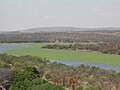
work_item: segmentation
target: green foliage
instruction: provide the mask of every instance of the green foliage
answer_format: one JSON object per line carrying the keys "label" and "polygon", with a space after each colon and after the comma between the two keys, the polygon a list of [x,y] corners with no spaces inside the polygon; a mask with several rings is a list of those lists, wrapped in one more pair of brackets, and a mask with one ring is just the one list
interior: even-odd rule
{"label": "green foliage", "polygon": [[66,90],[61,87],[63,86],[54,85],[50,83],[46,83],[44,84],[39,85],[35,86],[30,87],[32,88],[26,89],[29,90]]}
{"label": "green foliage", "polygon": [[21,81],[24,81],[25,79],[32,80],[38,77],[39,77],[39,72],[35,69],[37,68],[32,67],[28,67],[26,68],[25,68],[21,70],[15,70],[13,73],[13,79],[14,83]]}
{"label": "green foliage", "polygon": [[83,90],[102,90],[102,88],[98,86],[94,86],[89,84],[89,85],[83,87]]}
{"label": "green foliage", "polygon": [[83,90],[83,87],[81,86],[77,87],[76,86],[76,90]]}
{"label": "green foliage", "polygon": [[2,61],[0,61],[0,68],[9,68],[10,66],[6,63]]}
{"label": "green foliage", "polygon": [[94,85],[94,86],[89,84],[88,85],[82,86],[77,87],[76,90],[103,90],[102,87],[98,86],[99,85]]}
{"label": "green foliage", "polygon": [[45,80],[42,80],[39,76],[39,72],[35,69],[37,68],[31,67],[27,67],[19,70],[15,70],[13,73],[13,82],[10,87],[9,90],[65,90],[61,87],[56,85],[54,85]]}
{"label": "green foliage", "polygon": [[10,90],[19,90],[17,89],[22,90],[26,90],[29,85],[30,85],[31,81],[37,78],[39,78],[39,72],[35,69],[37,68],[32,67],[28,67],[20,70],[15,70],[13,73],[13,82],[10,88]]}

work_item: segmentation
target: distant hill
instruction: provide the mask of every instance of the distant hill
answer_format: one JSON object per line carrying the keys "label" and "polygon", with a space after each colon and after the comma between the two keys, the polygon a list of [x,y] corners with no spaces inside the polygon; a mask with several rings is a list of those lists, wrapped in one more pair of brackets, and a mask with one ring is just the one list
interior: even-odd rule
{"label": "distant hill", "polygon": [[91,31],[104,32],[120,32],[120,28],[115,28],[113,27],[109,28],[111,27],[105,28],[83,28],[69,27],[39,27],[37,28],[32,28],[24,30],[12,31],[0,31],[0,33],[28,33],[41,32],[68,32],[81,31]]}
{"label": "distant hill", "polygon": [[120,28],[83,28],[69,27],[42,27],[38,28],[31,28],[26,30],[18,31],[24,33],[28,33],[41,32],[65,32],[78,31],[103,31],[101,32],[110,31],[120,31]]}
{"label": "distant hill", "polygon": [[42,27],[38,28],[33,28],[25,30],[19,31],[22,32],[33,32],[31,33],[36,32],[58,32],[71,31],[79,31],[80,29],[79,28],[71,27]]}

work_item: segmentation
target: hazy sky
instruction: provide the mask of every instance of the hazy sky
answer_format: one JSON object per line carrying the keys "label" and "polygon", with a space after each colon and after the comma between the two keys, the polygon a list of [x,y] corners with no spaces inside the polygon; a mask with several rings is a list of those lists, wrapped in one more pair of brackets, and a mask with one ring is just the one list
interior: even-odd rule
{"label": "hazy sky", "polygon": [[0,0],[0,31],[13,30],[21,30],[29,28],[38,27],[44,27],[64,26],[83,27],[120,27],[120,0]]}

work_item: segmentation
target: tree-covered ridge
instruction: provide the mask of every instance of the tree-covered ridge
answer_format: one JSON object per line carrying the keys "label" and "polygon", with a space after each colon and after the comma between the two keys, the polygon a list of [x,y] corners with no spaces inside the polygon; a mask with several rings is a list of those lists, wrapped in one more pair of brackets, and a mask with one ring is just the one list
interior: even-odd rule
{"label": "tree-covered ridge", "polygon": [[[68,66],[64,64],[58,63],[52,63],[48,60],[37,57],[29,56],[13,56],[5,54],[0,54],[0,62],[4,62],[5,66],[0,64],[1,69],[0,72],[0,73],[2,72],[3,74],[0,74],[0,77],[2,77],[0,85],[4,87],[6,86],[10,87],[7,89],[12,90],[119,90],[120,88],[120,73],[115,71],[111,70],[110,71],[101,69],[97,67],[93,67],[81,65],[77,67],[72,66]],[[7,84],[3,82],[7,81]],[[7,77],[4,77],[5,75]],[[4,76],[2,75],[4,74]]]}
{"label": "tree-covered ridge", "polygon": [[89,41],[104,42],[120,42],[120,32],[119,30],[117,31],[72,31],[68,32],[70,31],[66,32],[65,31],[61,32],[27,32],[29,33],[21,32],[16,32],[4,33],[0,33],[0,42],[10,42],[8,43],[13,42],[57,42],[55,41],[64,42],[80,42],[84,41],[88,42]]}
{"label": "tree-covered ridge", "polygon": [[65,49],[78,50],[83,50],[92,51],[96,51],[100,52],[104,54],[115,54],[120,55],[120,43],[118,42],[109,42],[107,43],[90,44],[75,44],[63,45],[53,44],[55,45],[50,45],[42,46],[42,48],[53,49],[62,50],[60,49],[64,49],[67,50]]}

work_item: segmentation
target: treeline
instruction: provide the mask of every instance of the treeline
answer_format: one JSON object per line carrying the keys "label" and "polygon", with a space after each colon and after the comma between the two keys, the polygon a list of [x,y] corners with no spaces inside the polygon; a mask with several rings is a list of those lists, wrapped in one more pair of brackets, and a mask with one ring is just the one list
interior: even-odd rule
{"label": "treeline", "polygon": [[34,33],[36,32],[32,33],[19,33],[21,32],[13,33],[15,32],[7,33],[0,33],[0,42],[3,43],[13,43],[18,42],[16,43],[20,42],[18,43],[23,42],[57,42],[55,41],[64,42],[70,42],[68,43],[75,42],[89,42],[91,41],[100,43],[98,42],[120,42],[120,35],[118,34],[114,34],[115,33],[119,32],[118,31],[113,33],[113,35],[112,33],[106,32],[92,31],[86,32],[88,31],[84,32],[76,31],[74,32],[40,32]]}
{"label": "treeline", "polygon": [[[101,69],[97,67],[93,67],[81,65],[77,67],[72,66],[68,66],[64,64],[58,63],[52,63],[48,60],[44,58],[44,59],[38,57],[28,56],[13,56],[5,54],[0,54],[0,68],[1,66],[0,73],[0,89],[2,88],[9,90],[67,90],[65,89],[72,90],[120,90],[120,72],[118,72],[111,70],[110,71]],[[3,64],[4,62],[4,66]]]}
{"label": "treeline", "polygon": [[115,54],[120,55],[120,43],[116,42],[118,43],[113,43],[107,42],[109,43],[105,43],[91,44],[76,44],[62,45],[57,44],[53,45],[47,45],[42,47],[42,48],[55,49],[62,50],[60,49],[65,49],[80,50],[85,50],[92,51],[96,51],[100,52],[104,54]]}

